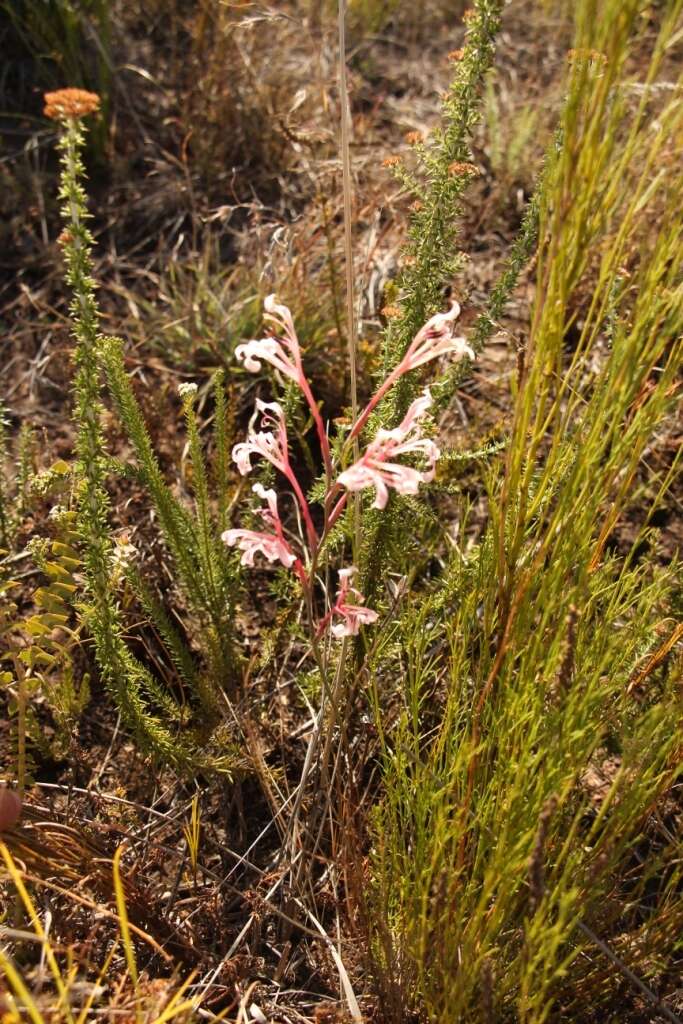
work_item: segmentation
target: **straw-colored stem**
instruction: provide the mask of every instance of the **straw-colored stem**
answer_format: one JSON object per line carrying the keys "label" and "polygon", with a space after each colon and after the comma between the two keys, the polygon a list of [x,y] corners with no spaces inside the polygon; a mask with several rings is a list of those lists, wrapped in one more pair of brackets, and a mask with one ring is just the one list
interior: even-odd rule
{"label": "straw-colored stem", "polygon": [[[353,421],[357,420],[358,410],[356,352],[356,323],[354,303],[354,273],[352,227],[352,194],[350,148],[350,123],[346,65],[345,23],[346,7],[346,0],[339,0],[338,15],[339,50],[339,73],[342,175],[343,187],[347,317],[347,337],[349,360],[351,407]],[[354,562],[360,547],[360,497],[357,493],[354,497]],[[354,438],[354,460],[359,458],[359,450],[358,441]]]}

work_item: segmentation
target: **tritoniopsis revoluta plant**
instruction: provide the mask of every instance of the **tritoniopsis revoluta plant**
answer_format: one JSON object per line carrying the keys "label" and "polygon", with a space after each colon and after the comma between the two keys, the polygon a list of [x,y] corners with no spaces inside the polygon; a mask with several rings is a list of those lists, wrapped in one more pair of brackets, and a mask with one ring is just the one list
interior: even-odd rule
{"label": "tritoniopsis revoluta plant", "polygon": [[[303,367],[301,348],[290,310],[271,294],[265,301],[265,318],[273,330],[268,336],[239,345],[235,355],[248,371],[259,372],[264,362],[270,364],[280,376],[291,380],[303,395],[315,424],[325,469],[325,478],[321,525],[317,529],[311,507],[290,459],[285,413],[279,402],[256,401],[256,411],[260,416],[260,429],[250,429],[246,439],[234,446],[232,456],[241,475],[250,473],[254,456],[264,458],[285,479],[293,494],[302,528],[296,537],[286,531],[279,512],[277,492],[256,482],[252,490],[265,504],[258,511],[264,529],[233,528],[224,532],[223,541],[242,550],[241,564],[253,566],[256,553],[295,572],[301,582],[309,609],[313,609],[313,591],[321,551],[347,504],[349,493],[375,488],[373,507],[380,510],[386,507],[391,489],[402,495],[416,495],[421,485],[432,481],[441,450],[427,433],[432,400],[428,386],[408,408],[401,422],[393,429],[379,428],[361,453],[359,445],[361,435],[378,404],[402,376],[443,355],[474,359],[474,353],[464,338],[453,335],[453,326],[461,310],[456,302],[448,312],[435,315],[417,332],[403,357],[350,425],[335,457],[327,431]],[[379,613],[364,605],[364,597],[352,583],[357,570],[353,565],[340,569],[338,591],[326,614],[314,624],[318,636],[328,627],[334,637],[356,636],[361,626],[375,623]]]}

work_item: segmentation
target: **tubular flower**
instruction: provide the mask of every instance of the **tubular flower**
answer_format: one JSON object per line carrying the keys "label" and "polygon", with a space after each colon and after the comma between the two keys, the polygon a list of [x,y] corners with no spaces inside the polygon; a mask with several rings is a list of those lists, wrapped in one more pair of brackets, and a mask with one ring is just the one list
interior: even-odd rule
{"label": "tubular flower", "polygon": [[252,455],[261,455],[281,472],[287,475],[288,469],[287,436],[283,409],[277,402],[266,403],[257,398],[256,405],[258,410],[262,415],[261,427],[272,427],[276,429],[249,433],[246,441],[238,443],[233,447],[232,456],[241,475],[247,475],[252,470],[251,459]]}
{"label": "tubular flower", "polygon": [[331,475],[332,465],[329,444],[324,424],[303,368],[300,345],[290,310],[286,305],[277,302],[275,294],[271,294],[264,301],[264,317],[275,329],[275,335],[241,344],[235,350],[236,357],[249,372],[259,372],[263,362],[267,362],[283,375],[295,382],[301,391],[310,409],[317,431],[327,474]]}
{"label": "tubular flower", "polygon": [[311,548],[316,548],[318,539],[305,496],[289,462],[288,441],[283,409],[278,402],[266,403],[257,398],[256,404],[258,411],[263,414],[261,426],[274,428],[249,433],[246,441],[236,444],[232,451],[232,457],[242,475],[248,474],[252,469],[251,458],[254,454],[262,456],[287,478],[294,492],[303,516]]}
{"label": "tubular flower", "polygon": [[268,507],[260,509],[259,513],[266,525],[275,532],[271,533],[242,529],[229,529],[222,534],[222,539],[228,546],[236,546],[242,551],[241,564],[253,567],[255,554],[259,552],[270,562],[280,561],[287,569],[296,561],[296,557],[285,540],[277,506],[277,497],[274,490],[265,488],[257,482],[252,489],[257,495],[267,502]]}
{"label": "tubular flower", "polygon": [[[349,491],[356,491],[375,486],[376,495],[373,507],[383,509],[387,505],[389,487],[401,494],[416,494],[421,483],[427,483],[434,478],[435,464],[441,452],[432,440],[421,435],[421,424],[433,402],[428,388],[411,404],[402,422],[393,430],[379,429],[375,438],[358,461],[338,476],[338,482]],[[418,454],[426,457],[429,463],[428,469],[423,471],[392,461],[397,455]]]}
{"label": "tubular flower", "polygon": [[463,337],[455,337],[452,333],[452,325],[459,316],[461,311],[459,304],[454,301],[449,312],[436,314],[416,334],[401,363],[402,372],[406,372],[442,355],[453,353],[459,358],[467,356],[471,359],[475,359],[475,353]]}
{"label": "tubular flower", "polygon": [[[359,633],[360,626],[374,623],[378,618],[378,613],[371,609],[363,607],[364,597],[358,590],[351,585],[351,581],[357,570],[355,565],[339,571],[340,584],[335,603],[331,612],[331,616],[339,615],[343,620],[331,626],[331,632],[335,637],[354,636]],[[355,604],[349,603],[347,599],[349,595],[356,600]]]}
{"label": "tubular flower", "polygon": [[264,318],[272,323],[278,332],[275,336],[270,336],[238,345],[235,351],[236,359],[242,363],[249,372],[258,372],[264,360],[285,376],[293,380],[300,386],[304,379],[299,342],[289,308],[276,302],[276,295],[269,295],[264,302],[265,313]]}
{"label": "tubular flower", "polygon": [[351,428],[349,440],[359,435],[373,411],[379,403],[400,377],[422,365],[445,354],[454,354],[460,359],[467,356],[474,361],[476,355],[464,337],[457,337],[452,335],[452,324],[459,317],[461,309],[458,303],[454,302],[448,312],[436,314],[417,332],[404,356],[377,391]]}

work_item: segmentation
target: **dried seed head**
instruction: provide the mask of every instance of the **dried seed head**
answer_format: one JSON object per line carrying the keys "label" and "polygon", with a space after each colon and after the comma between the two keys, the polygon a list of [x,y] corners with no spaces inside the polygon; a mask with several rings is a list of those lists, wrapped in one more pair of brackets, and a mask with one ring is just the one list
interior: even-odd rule
{"label": "dried seed head", "polygon": [[99,110],[100,104],[100,98],[96,94],[77,88],[67,88],[44,94],[45,105],[44,110],[45,116],[53,120],[76,119],[86,116]]}
{"label": "dried seed head", "polygon": [[495,1019],[494,1014],[494,977],[493,966],[490,959],[487,956],[482,963],[480,984],[481,988],[481,998],[484,1024],[494,1024]]}
{"label": "dried seed head", "polygon": [[61,232],[57,239],[58,244],[61,246],[65,246],[72,242],[74,237],[70,229],[64,228]]}
{"label": "dried seed head", "polygon": [[595,64],[606,65],[608,61],[605,54],[597,50],[581,48],[579,49],[571,49],[568,51],[567,58],[570,64],[582,61],[587,61]]}
{"label": "dried seed head", "polygon": [[549,823],[558,806],[558,798],[553,793],[545,802],[539,815],[535,840],[528,866],[528,881],[530,893],[530,907],[532,914],[536,912],[545,892],[545,848]]}

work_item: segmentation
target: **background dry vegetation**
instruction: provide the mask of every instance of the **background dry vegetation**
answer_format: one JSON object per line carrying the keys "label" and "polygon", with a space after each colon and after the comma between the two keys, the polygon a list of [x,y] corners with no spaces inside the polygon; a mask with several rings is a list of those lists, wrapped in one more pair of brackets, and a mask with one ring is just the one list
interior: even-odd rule
{"label": "background dry vegetation", "polygon": [[[534,929],[509,912],[497,946],[457,930],[447,874],[464,852],[447,832],[454,808],[437,807],[448,740],[431,741],[451,714],[453,736],[461,728],[438,663],[455,636],[432,623],[441,605],[418,602],[368,671],[388,689],[382,709],[356,702],[347,786],[337,798],[339,836],[320,856],[309,892],[279,891],[279,813],[301,769],[317,685],[301,639],[283,609],[284,586],[265,571],[253,573],[235,614],[244,674],[232,705],[238,719],[224,733],[231,773],[181,772],[140,750],[97,675],[86,618],[68,652],[69,693],[60,709],[38,692],[30,711],[27,794],[21,823],[5,836],[0,943],[0,1007],[11,1021],[168,1020],[344,1021],[357,1002],[364,1021],[675,1021],[681,1013],[680,782],[678,745],[638,721],[676,715],[681,600],[675,572],[682,535],[674,372],[660,416],[627,483],[636,498],[599,542],[601,556],[626,559],[636,578],[601,581],[618,630],[624,605],[642,625],[621,673],[642,700],[622,715],[635,760],[655,736],[669,752],[630,813],[634,832],[622,850],[617,838],[589,864],[568,859],[549,876],[564,894]],[[0,290],[4,412],[2,578],[19,584],[4,594],[0,621],[35,614],[35,590],[45,582],[34,539],[55,537],[49,509],[66,495],[76,427],[72,418],[73,345],[61,247],[55,124],[42,117],[42,92],[69,84],[96,91],[103,104],[86,137],[88,191],[102,329],[125,341],[125,363],[166,478],[183,500],[196,482],[177,384],[198,383],[197,416],[208,445],[215,416],[212,376],[226,375],[229,440],[239,440],[265,379],[247,375],[234,360],[235,345],[260,333],[263,297],[275,290],[290,307],[306,348],[307,368],[330,421],[345,415],[348,396],[336,4],[322,0],[267,3],[164,0],[0,0],[0,177]],[[460,0],[357,0],[349,5],[347,35],[355,205],[353,226],[361,392],[367,399],[382,361],[381,334],[392,314],[414,198],[391,173],[393,156],[413,167],[418,145],[435,129],[466,31]],[[470,144],[476,171],[464,196],[458,230],[462,261],[442,292],[461,302],[463,334],[473,331],[515,241],[560,120],[575,25],[573,4],[515,0],[505,5],[493,69],[485,78]],[[453,450],[487,454],[448,461],[441,473],[452,492],[438,499],[442,526],[427,528],[427,580],[454,559],[444,540],[468,554],[496,542],[486,530],[495,474],[487,460],[501,458],[525,414],[516,403],[521,358],[538,294],[535,258],[526,263],[495,331],[443,415],[440,431]],[[122,559],[134,549],[137,570],[195,653],[201,630],[160,538],[154,505],[134,472],[111,476],[111,529]],[[594,841],[607,795],[626,771],[620,697],[610,690],[604,738],[573,774],[584,796],[583,826]],[[566,986],[558,973],[549,981],[533,958],[567,940],[569,869],[607,878]],[[117,579],[129,647],[184,704],[190,702],[147,607]],[[607,230],[568,298],[572,314],[559,357],[573,367],[612,237]],[[547,645],[547,680],[572,672],[576,624],[558,598],[557,622],[546,620],[540,603],[525,622]],[[618,273],[627,281],[676,202],[664,187],[644,199]],[[676,3],[640,4],[623,75],[645,78],[658,32]],[[420,801],[430,786],[428,830],[444,830],[442,874],[425,881],[433,852],[403,824],[409,795]],[[16,695],[5,679],[0,758],[5,781],[16,783]],[[516,857],[538,881],[552,800],[546,792],[530,819],[531,846]],[[473,986],[449,988],[430,959],[429,945],[472,957]],[[570,382],[583,402],[608,357],[610,338],[601,334]],[[131,439],[108,401],[105,422],[110,454],[119,467],[133,458]],[[651,176],[680,182],[681,120]],[[673,31],[657,79],[679,89],[681,46]],[[488,788],[507,784],[493,773],[480,783],[482,833],[498,830]],[[473,920],[495,918],[497,900],[482,882],[483,896],[465,892]],[[405,707],[425,715],[419,740],[413,733],[392,673],[405,672]],[[604,691],[617,653],[605,645],[593,658]],[[626,424],[654,390],[649,378],[623,408]],[[484,560],[458,583],[475,594]],[[623,169],[624,196],[641,174],[636,162]],[[484,599],[468,610],[473,622],[489,615]],[[453,792],[466,795],[453,752]],[[514,995],[511,966],[530,988]],[[545,441],[539,457],[555,459],[555,441]],[[529,678],[542,678],[541,660],[529,664]],[[242,496],[233,479],[228,512]],[[496,813],[512,822],[513,800]],[[577,830],[578,812],[557,829]],[[579,585],[569,573],[556,592]],[[628,796],[616,799],[627,821]]]}

